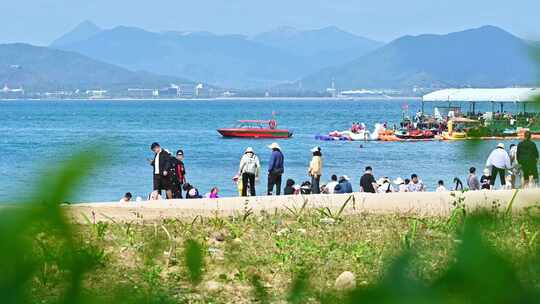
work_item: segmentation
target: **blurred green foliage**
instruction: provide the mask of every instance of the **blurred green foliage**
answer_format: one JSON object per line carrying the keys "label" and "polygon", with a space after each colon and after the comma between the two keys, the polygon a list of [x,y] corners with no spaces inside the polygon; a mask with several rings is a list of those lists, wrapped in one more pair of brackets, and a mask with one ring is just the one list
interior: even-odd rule
{"label": "blurred green foliage", "polygon": [[[160,278],[161,268],[152,262],[158,253],[154,248],[143,249],[148,255],[143,271],[150,291],[145,293],[130,289],[119,283],[110,282],[111,288],[105,299],[85,293],[84,283],[86,274],[97,270],[108,262],[104,250],[90,242],[82,242],[74,237],[74,228],[60,204],[71,194],[103,157],[94,149],[88,149],[65,161],[64,166],[37,183],[38,189],[26,204],[2,208],[0,215],[0,298],[3,303],[30,303],[32,298],[28,287],[36,280],[42,288],[54,288],[60,291],[53,303],[101,303],[111,301],[115,303],[171,303],[179,301],[170,298],[160,290]],[[539,271],[530,265],[517,265],[506,259],[505,254],[485,242],[483,236],[506,222],[512,213],[495,214],[491,211],[470,216],[459,203],[447,223],[456,235],[456,240],[460,243],[450,265],[436,280],[424,281],[411,274],[416,257],[414,253],[416,228],[420,223],[417,219],[411,222],[410,231],[403,236],[403,254],[396,258],[379,282],[342,292],[313,290],[309,284],[309,268],[300,267],[293,279],[286,299],[291,303],[319,302],[324,303],[516,303],[537,303],[540,296],[538,285],[530,282],[540,282]],[[186,270],[186,280],[194,287],[188,292],[198,293],[197,285],[203,280],[205,254],[201,245],[195,239],[189,239],[184,244],[183,264]],[[249,280],[253,289],[253,297],[257,302],[266,303],[271,301],[259,276],[253,275]],[[540,222],[534,212],[529,218],[535,224],[536,234],[522,232],[532,236],[530,241],[531,253],[537,262],[540,255],[538,241],[535,237],[540,229]],[[94,224],[96,239],[103,238],[108,224]],[[529,279],[526,284],[519,278],[517,266],[527,268]],[[150,247],[160,247],[158,243],[149,242]],[[55,277],[58,281],[52,282]]]}

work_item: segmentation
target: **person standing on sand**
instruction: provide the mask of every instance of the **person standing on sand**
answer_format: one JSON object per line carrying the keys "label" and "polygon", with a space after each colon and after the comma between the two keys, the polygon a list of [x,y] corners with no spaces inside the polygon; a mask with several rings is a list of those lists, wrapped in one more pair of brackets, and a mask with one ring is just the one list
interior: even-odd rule
{"label": "person standing on sand", "polygon": [[250,191],[250,196],[256,196],[255,183],[256,179],[259,177],[260,169],[260,163],[259,159],[252,148],[248,147],[245,151],[240,161],[239,170],[238,174],[242,181],[242,189],[241,196],[246,197],[248,186]]}
{"label": "person standing on sand", "polygon": [[268,181],[267,194],[272,196],[274,187],[276,187],[276,195],[280,195],[281,191],[281,186],[282,176],[284,172],[284,156],[278,143],[272,143],[269,147],[272,151],[270,161],[268,167]]}
{"label": "person standing on sand", "polygon": [[518,144],[517,151],[517,160],[521,167],[523,174],[524,181],[522,186],[525,187],[529,184],[531,175],[535,183],[538,183],[538,171],[537,166],[539,155],[537,147],[535,143],[531,141],[531,132],[527,131],[525,134],[525,139]]}
{"label": "person standing on sand", "polygon": [[150,164],[153,168],[153,191],[160,193],[163,189],[166,193],[167,199],[172,199],[172,192],[170,172],[171,168],[171,164],[170,160],[171,158],[170,154],[162,149],[160,145],[156,141],[151,145],[151,149],[154,153],[154,159],[150,161]]}
{"label": "person standing on sand", "polygon": [[467,185],[469,189],[469,190],[473,191],[480,190],[481,186],[477,176],[476,175],[476,169],[475,167],[471,167],[469,170],[469,174],[467,178]]}
{"label": "person standing on sand", "polygon": [[497,176],[498,174],[500,177],[502,187],[506,185],[506,180],[505,176],[506,174],[506,170],[511,168],[511,164],[509,155],[506,151],[503,143],[499,143],[496,148],[490,154],[486,162],[486,167],[491,168],[491,177],[490,184],[492,188],[495,184]]}
{"label": "person standing on sand", "polygon": [[517,188],[516,185],[517,180],[518,180],[521,175],[521,171],[519,163],[517,159],[517,145],[513,144],[511,144],[509,150],[509,154],[511,165],[510,173],[511,173],[510,177],[511,189],[513,189]]}
{"label": "person standing on sand", "polygon": [[360,192],[372,193],[376,193],[376,190],[378,187],[377,183],[373,175],[373,172],[372,167],[368,166],[365,168],[365,172],[363,176],[361,177],[360,182]]}
{"label": "person standing on sand", "polygon": [[312,159],[309,166],[308,173],[311,178],[311,184],[312,194],[320,194],[320,180],[322,173],[322,157],[321,148],[317,146],[310,150],[313,154]]}
{"label": "person standing on sand", "polygon": [[172,178],[173,194],[173,198],[178,199],[183,199],[182,192],[182,188],[186,181],[186,172],[184,162],[183,163],[184,157],[184,153],[181,149],[176,152],[176,157],[171,159],[174,176],[173,174]]}

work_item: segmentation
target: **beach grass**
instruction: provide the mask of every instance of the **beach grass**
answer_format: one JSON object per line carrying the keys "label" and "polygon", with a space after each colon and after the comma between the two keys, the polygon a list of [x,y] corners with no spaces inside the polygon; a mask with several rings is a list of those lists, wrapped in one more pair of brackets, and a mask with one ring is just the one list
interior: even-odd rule
{"label": "beach grass", "polygon": [[[95,261],[91,270],[85,276],[82,291],[86,297],[106,302],[117,301],[118,297],[151,303],[206,303],[297,302],[290,296],[296,285],[300,284],[299,303],[311,302],[319,303],[344,301],[349,293],[335,286],[336,279],[344,270],[355,274],[355,287],[368,290],[385,281],[390,267],[406,255],[410,255],[410,263],[404,275],[411,280],[428,286],[442,279],[457,259],[457,249],[463,242],[464,220],[468,217],[459,210],[448,218],[424,218],[411,215],[378,215],[346,216],[334,220],[313,209],[299,216],[290,212],[223,218],[195,218],[191,220],[166,220],[144,224],[91,222],[75,226],[74,238],[78,247],[84,249]],[[538,286],[537,257],[539,241],[537,235],[540,227],[535,216],[526,213],[509,217],[497,212],[483,229],[483,235],[494,252],[508,260],[515,269],[518,282],[527,286]],[[53,236],[40,235],[36,254],[46,261],[33,281],[31,299],[43,303],[56,303],[61,295],[65,274],[55,262],[62,259],[62,244]],[[57,248],[52,251],[38,248]],[[473,250],[469,254],[480,254]]]}

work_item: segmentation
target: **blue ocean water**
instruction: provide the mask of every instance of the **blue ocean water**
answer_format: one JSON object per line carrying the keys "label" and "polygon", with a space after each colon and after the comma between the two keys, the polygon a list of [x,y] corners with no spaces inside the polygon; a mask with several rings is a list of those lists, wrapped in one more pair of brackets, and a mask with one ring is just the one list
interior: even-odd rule
{"label": "blue ocean water", "polygon": [[[399,123],[402,113],[402,104],[407,102],[412,113],[420,108],[420,101],[416,100],[272,100],[237,100],[111,101],[107,100],[89,101],[0,101],[0,202],[21,196],[31,189],[43,169],[58,166],[62,159],[76,151],[80,145],[98,141],[105,142],[103,149],[110,154],[110,161],[104,164],[85,183],[73,201],[116,201],[128,190],[136,196],[146,197],[152,188],[152,171],[145,159],[152,157],[149,147],[154,140],[171,151],[181,148],[185,151],[188,180],[204,194],[213,186],[218,186],[224,196],[237,195],[236,186],[231,179],[236,173],[239,160],[245,148],[252,145],[261,159],[263,166],[267,165],[271,140],[239,139],[223,139],[215,130],[219,128],[233,126],[238,119],[268,119],[272,112],[276,112],[280,126],[294,131],[294,138],[279,140],[285,155],[285,178],[292,178],[298,182],[308,180],[307,167],[310,160],[310,149],[317,144],[322,147],[324,163],[324,181],[328,180],[331,174],[351,176],[355,190],[365,165],[373,166],[376,176],[406,177],[413,173],[418,174],[432,191],[440,178],[448,184],[457,176],[464,179],[470,165],[481,169],[489,151],[497,144],[492,141],[479,142],[474,149],[467,149],[468,142],[326,142],[314,140],[316,134],[347,129],[353,121],[363,122],[372,128],[376,122]],[[258,193],[264,193],[267,177],[263,177],[258,187]]]}

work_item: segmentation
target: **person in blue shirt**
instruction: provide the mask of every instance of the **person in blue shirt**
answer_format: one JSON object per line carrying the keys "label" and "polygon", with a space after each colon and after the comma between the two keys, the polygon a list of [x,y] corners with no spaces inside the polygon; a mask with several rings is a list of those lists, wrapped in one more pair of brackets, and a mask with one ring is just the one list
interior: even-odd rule
{"label": "person in blue shirt", "polygon": [[338,185],[335,188],[335,193],[337,194],[341,194],[352,193],[353,191],[351,183],[349,181],[350,179],[346,175],[340,177]]}
{"label": "person in blue shirt", "polygon": [[284,157],[280,147],[278,143],[272,143],[269,147],[272,151],[268,168],[268,181],[267,194],[272,196],[274,187],[276,188],[276,195],[281,195],[281,188],[282,176],[284,172]]}

